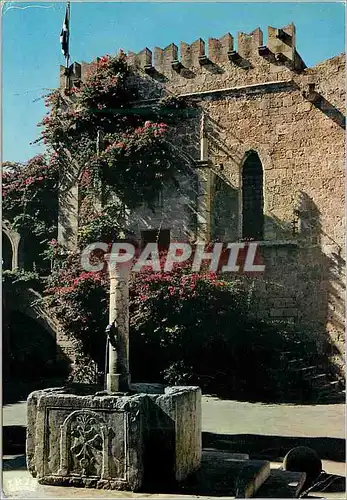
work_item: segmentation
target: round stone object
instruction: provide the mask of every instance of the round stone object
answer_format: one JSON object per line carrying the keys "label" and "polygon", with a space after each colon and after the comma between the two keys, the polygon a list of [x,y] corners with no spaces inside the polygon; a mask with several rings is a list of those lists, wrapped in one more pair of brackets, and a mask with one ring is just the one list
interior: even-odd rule
{"label": "round stone object", "polygon": [[299,446],[290,450],[285,457],[283,463],[283,468],[288,471],[295,472],[306,472],[306,482],[305,482],[307,486],[315,480],[322,471],[322,463],[316,451],[308,447],[303,446]]}

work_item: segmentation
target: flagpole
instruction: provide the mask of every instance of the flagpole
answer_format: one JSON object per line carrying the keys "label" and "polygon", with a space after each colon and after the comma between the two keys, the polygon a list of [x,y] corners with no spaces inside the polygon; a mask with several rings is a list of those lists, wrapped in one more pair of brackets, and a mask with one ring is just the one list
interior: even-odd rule
{"label": "flagpole", "polygon": [[70,1],[67,1],[66,11],[66,15],[68,24],[67,41],[66,65],[66,74],[65,89],[69,89],[70,87],[70,74],[69,70],[70,50],[70,39]]}
{"label": "flagpole", "polygon": [[68,22],[69,26],[68,37],[68,50],[66,58],[66,67],[68,70],[69,66],[70,54],[69,52],[70,45],[69,41],[70,37],[70,1],[68,1],[67,4],[67,8]]}

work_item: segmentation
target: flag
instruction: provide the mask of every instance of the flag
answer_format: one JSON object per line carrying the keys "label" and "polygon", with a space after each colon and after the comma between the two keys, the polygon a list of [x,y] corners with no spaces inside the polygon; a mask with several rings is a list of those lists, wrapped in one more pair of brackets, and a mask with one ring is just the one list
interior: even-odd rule
{"label": "flag", "polygon": [[67,2],[65,17],[63,24],[63,25],[60,36],[60,41],[62,52],[65,58],[69,58],[69,32],[70,10],[70,2]]}

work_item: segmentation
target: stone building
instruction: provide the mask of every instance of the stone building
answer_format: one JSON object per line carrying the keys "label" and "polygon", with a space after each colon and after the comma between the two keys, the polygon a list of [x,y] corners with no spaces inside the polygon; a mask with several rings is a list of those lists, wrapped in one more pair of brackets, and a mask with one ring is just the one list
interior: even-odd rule
{"label": "stone building", "polygon": [[[180,49],[173,43],[164,48],[145,49],[138,54],[128,53],[128,60],[136,69],[133,83],[140,89],[139,106],[151,106],[156,99],[169,94],[194,101],[198,104],[196,114],[178,126],[172,138],[173,155],[178,155],[187,168],[177,191],[162,192],[155,214],[143,209],[132,215],[128,223],[145,242],[158,236],[163,241],[197,240],[234,242],[250,239],[258,241],[265,267],[265,273],[254,278],[253,285],[259,316],[290,320],[322,332],[329,332],[339,350],[336,356],[341,356],[344,326],[344,132],[345,128],[344,107],[345,92],[344,77],[345,57],[343,53],[308,69],[296,49],[294,24],[279,29],[268,27],[267,45],[263,44],[263,32],[258,28],[249,34],[239,33],[236,41],[229,33],[218,39],[210,38],[207,44],[201,39],[189,44],[181,42]],[[59,241],[72,246],[76,245],[78,212],[78,187],[72,182],[64,193],[65,202],[60,208]],[[75,63],[70,67],[72,85],[84,78],[88,63]],[[61,67],[61,87],[66,85],[65,68]]]}

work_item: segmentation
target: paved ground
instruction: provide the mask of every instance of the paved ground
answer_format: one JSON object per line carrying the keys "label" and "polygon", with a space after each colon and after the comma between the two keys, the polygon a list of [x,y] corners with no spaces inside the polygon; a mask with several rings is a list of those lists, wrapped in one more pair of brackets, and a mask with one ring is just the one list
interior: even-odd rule
{"label": "paved ground", "polygon": [[[202,408],[202,423],[203,431],[221,434],[251,434],[284,436],[345,438],[345,404],[319,405],[289,405],[285,404],[273,405],[225,400],[209,397],[203,397]],[[26,403],[22,402],[11,404],[3,406],[3,425],[26,425]]]}
{"label": "paved ground", "polygon": [[[203,397],[203,443],[204,447],[231,451],[249,453],[251,458],[265,458],[272,461],[272,467],[278,467],[283,456],[283,451],[293,446],[308,445],[316,449],[323,459],[323,466],[326,471],[333,474],[345,475],[344,451],[345,425],[345,404],[308,406],[290,405],[271,405],[248,403]],[[25,456],[19,455],[5,458],[3,465],[3,491],[7,497],[34,498],[151,498],[168,498],[168,495],[135,494],[123,492],[100,491],[72,488],[67,489],[49,486],[38,486],[25,469]],[[3,409],[3,426],[26,426],[26,409],[25,402],[6,405]],[[345,498],[343,493],[331,493],[325,497],[334,498]],[[195,497],[181,496],[187,500]],[[176,494],[171,498],[179,498]]]}
{"label": "paved ground", "polygon": [[344,459],[345,440],[345,423],[346,409],[344,404],[320,405],[271,405],[223,400],[208,397],[203,399],[203,420],[204,442],[205,446],[216,441],[209,434],[217,434],[228,435],[229,439],[224,439],[225,448],[233,451],[246,452],[252,457],[252,449],[255,453],[254,459],[258,457],[260,453],[268,458],[274,459],[276,452],[286,448],[288,443],[294,446],[304,445],[313,447],[323,459],[323,467],[327,472],[344,475],[346,471]]}
{"label": "paved ground", "polygon": [[326,437],[345,438],[344,424],[345,420],[345,405],[341,404],[323,405],[290,405],[284,404],[274,405],[223,400],[206,396],[203,400],[203,431],[224,434],[239,434],[243,433],[265,435]]}

